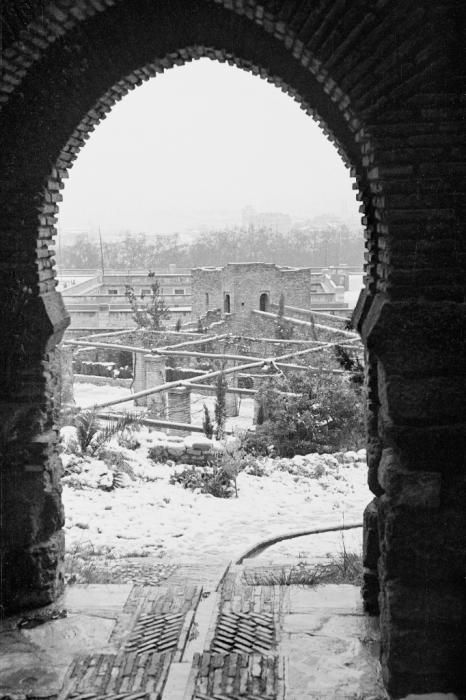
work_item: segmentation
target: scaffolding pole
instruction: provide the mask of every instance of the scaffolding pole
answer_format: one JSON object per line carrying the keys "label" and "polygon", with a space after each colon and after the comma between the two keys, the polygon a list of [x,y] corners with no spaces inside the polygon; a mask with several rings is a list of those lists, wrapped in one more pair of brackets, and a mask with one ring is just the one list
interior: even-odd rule
{"label": "scaffolding pole", "polygon": [[[352,338],[357,338],[359,341],[359,336],[354,332],[327,326],[320,324],[312,324],[311,322],[302,320],[287,316],[284,316],[283,319],[296,325],[299,325],[311,328],[317,328],[323,330],[329,331],[335,333],[339,333],[347,337]],[[267,317],[267,318],[276,319],[276,314],[255,310],[251,312],[255,314]]]}
{"label": "scaffolding pole", "polygon": [[130,401],[157,393],[163,392],[176,387],[185,386],[215,378],[221,375],[227,375],[236,372],[259,367],[268,363],[265,359],[260,361],[222,370],[210,372],[190,379],[182,380],[177,380],[169,382],[132,394],[128,396],[94,405],[93,409],[98,409]]}
{"label": "scaffolding pole", "polygon": [[172,348],[176,348],[201,344],[207,342],[224,339],[228,336],[224,334],[222,335],[214,336],[210,336],[190,341],[186,341],[172,345],[161,346],[160,348],[146,348],[138,346],[133,346],[120,344],[106,343],[78,340],[67,340],[65,344],[74,346],[101,349],[111,349],[139,353],[145,353],[147,354],[160,352]]}
{"label": "scaffolding pole", "polygon": [[[221,375],[225,375],[265,366],[272,367],[277,366],[277,362],[296,356],[318,352],[328,347],[333,347],[340,343],[326,343],[325,345],[317,348],[309,348],[304,350],[298,351],[274,358],[268,358],[222,370],[214,371],[185,380],[178,380],[162,384],[121,398],[95,405],[93,409],[102,408],[130,401],[181,386],[189,386],[194,383],[198,383],[215,378]],[[359,340],[358,337],[353,340]]]}

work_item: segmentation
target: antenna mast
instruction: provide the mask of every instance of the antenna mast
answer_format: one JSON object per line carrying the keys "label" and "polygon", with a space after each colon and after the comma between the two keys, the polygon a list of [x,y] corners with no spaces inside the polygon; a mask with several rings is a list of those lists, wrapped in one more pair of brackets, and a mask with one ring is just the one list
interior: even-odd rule
{"label": "antenna mast", "polygon": [[100,248],[101,268],[102,278],[102,282],[104,282],[104,277],[105,271],[104,266],[104,262],[103,247],[102,238],[100,224],[98,230],[99,234]]}

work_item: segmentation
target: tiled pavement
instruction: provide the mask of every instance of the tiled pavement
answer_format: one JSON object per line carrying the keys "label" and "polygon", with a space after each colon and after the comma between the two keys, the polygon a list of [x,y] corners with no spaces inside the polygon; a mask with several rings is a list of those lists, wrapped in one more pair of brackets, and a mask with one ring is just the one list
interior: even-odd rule
{"label": "tiled pavement", "polygon": [[8,618],[0,624],[0,695],[34,698],[57,697],[61,700],[289,700],[340,698],[356,700],[379,700],[385,697],[378,679],[376,623],[362,614],[358,591],[354,586],[328,585],[313,589],[298,587],[247,585],[241,567],[232,567],[223,578],[221,570],[204,568],[178,569],[171,580],[160,586],[105,585],[72,586],[57,604],[23,617]]}

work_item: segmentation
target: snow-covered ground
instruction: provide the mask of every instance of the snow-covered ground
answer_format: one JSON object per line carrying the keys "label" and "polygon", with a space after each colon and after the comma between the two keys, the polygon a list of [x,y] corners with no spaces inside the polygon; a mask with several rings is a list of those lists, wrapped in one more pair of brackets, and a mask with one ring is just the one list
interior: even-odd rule
{"label": "snow-covered ground", "polygon": [[[131,392],[129,388],[117,386],[91,384],[91,382],[77,383],[74,384],[73,391],[76,405],[82,408],[89,408],[96,404],[129,396]],[[116,405],[116,410],[124,410],[128,411],[134,409],[134,403],[132,401]]]}
{"label": "snow-covered ground", "polygon": [[[170,476],[180,465],[154,463],[147,457],[148,449],[164,435],[143,428],[135,434],[142,445],[135,450],[123,448],[115,441],[108,446],[117,451],[129,462],[136,476],[135,480],[126,479],[125,487],[107,491],[97,487],[100,476],[107,469],[103,463],[94,459],[89,461],[85,471],[64,478],[64,496],[68,550],[91,543],[95,550],[116,557],[142,556],[161,557],[164,561],[187,564],[221,564],[236,559],[245,549],[270,536],[295,530],[359,520],[371,496],[366,485],[366,469],[363,451],[341,455],[338,459],[330,455],[312,455],[287,459],[263,458],[264,476],[255,476],[243,472],[238,476],[239,498],[222,499],[184,489],[181,485],[169,485]],[[262,558],[281,561],[292,552],[296,557],[303,551],[310,560],[341,550],[341,533],[321,535],[281,543],[264,554]],[[361,530],[354,530],[344,535],[347,550],[360,550]],[[76,459],[65,453],[61,456],[66,467]]]}

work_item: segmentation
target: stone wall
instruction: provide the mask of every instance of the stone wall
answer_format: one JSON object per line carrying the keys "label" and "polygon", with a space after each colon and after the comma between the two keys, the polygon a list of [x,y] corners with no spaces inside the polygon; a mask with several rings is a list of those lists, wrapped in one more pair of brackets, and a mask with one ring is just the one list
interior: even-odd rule
{"label": "stone wall", "polygon": [[226,295],[230,295],[230,312],[236,314],[248,314],[253,309],[259,309],[261,295],[265,294],[267,298],[266,304],[278,303],[282,291],[286,296],[287,303],[308,306],[311,296],[311,273],[309,268],[287,270],[271,263],[231,263],[222,268],[199,268],[193,271],[192,297],[193,301],[193,319],[204,315],[207,308],[206,301],[208,295],[210,309],[220,308],[222,315],[226,312],[224,301]]}
{"label": "stone wall", "polygon": [[281,293],[283,293],[285,300],[285,304],[309,309],[311,301],[311,269],[303,268],[305,269],[289,270],[283,269],[279,271],[278,287],[273,296],[272,303],[278,303]]}
{"label": "stone wall", "polygon": [[221,447],[216,443],[205,437],[193,438],[189,437],[184,440],[180,438],[176,441],[170,438],[151,448],[149,456],[154,461],[164,463],[168,461],[176,463],[198,466],[207,466],[211,464],[222,451]]}
{"label": "stone wall", "polygon": [[223,299],[221,279],[221,270],[218,268],[194,268],[192,271],[192,295],[191,299],[192,305],[192,320],[195,322],[200,318],[204,317],[207,312],[211,310],[220,309],[223,311]]}

